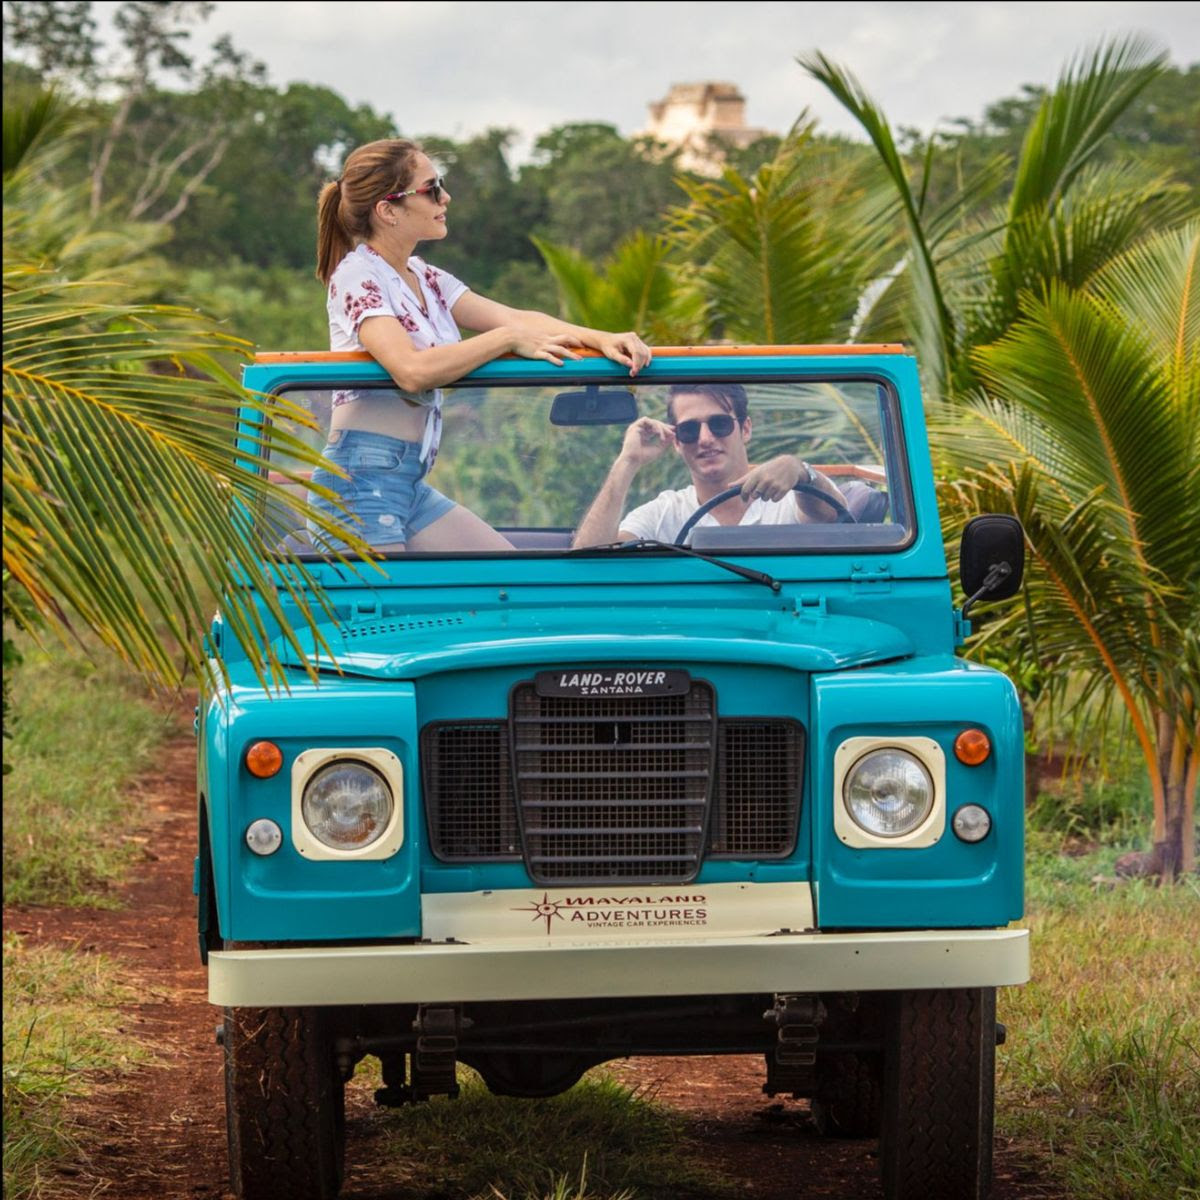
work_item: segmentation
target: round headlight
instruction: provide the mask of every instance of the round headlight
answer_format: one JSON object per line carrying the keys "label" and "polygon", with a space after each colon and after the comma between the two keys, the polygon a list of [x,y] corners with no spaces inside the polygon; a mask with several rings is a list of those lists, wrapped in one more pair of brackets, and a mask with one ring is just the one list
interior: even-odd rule
{"label": "round headlight", "polygon": [[873,750],[856,762],[847,774],[843,787],[843,797],[846,808],[855,823],[868,833],[879,837],[901,837],[918,828],[929,815],[934,803],[934,790],[931,776],[924,764],[912,754],[896,748]]}
{"label": "round headlight", "polygon": [[379,772],[362,762],[351,760],[338,760],[315,772],[303,792],[301,808],[304,821],[315,838],[332,849],[349,851],[365,848],[381,837],[391,822],[394,805],[391,789]]}

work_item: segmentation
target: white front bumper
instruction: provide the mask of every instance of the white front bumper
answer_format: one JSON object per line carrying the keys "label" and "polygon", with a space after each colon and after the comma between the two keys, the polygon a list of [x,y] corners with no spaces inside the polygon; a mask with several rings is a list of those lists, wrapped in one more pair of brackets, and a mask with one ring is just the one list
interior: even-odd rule
{"label": "white front bumper", "polygon": [[213,951],[209,958],[209,1000],[215,1005],[257,1007],[455,1002],[955,988],[1021,984],[1029,979],[1029,935],[1026,929],[847,933],[805,933],[723,937],[538,943],[529,939],[471,944],[420,944],[377,946],[283,948]]}

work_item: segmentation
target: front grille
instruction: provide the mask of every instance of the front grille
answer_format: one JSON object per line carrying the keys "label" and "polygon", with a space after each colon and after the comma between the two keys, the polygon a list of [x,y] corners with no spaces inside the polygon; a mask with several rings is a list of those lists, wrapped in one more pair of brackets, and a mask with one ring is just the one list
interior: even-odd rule
{"label": "front grille", "polygon": [[533,880],[546,885],[596,882],[675,884],[693,879],[703,858],[773,859],[787,857],[795,848],[803,777],[805,730],[796,720],[739,716],[714,721],[715,700],[707,684],[694,684],[689,694],[675,697],[541,698],[530,683],[514,689],[511,720],[445,721],[426,725],[421,734],[422,775],[431,846],[438,859],[450,862],[524,861]]}
{"label": "front grille", "polygon": [[527,869],[536,883],[638,882],[675,883],[692,880],[699,870],[706,831],[714,749],[715,706],[711,686],[694,681],[686,694],[674,696],[585,698],[541,697],[531,682],[518,685],[512,693],[511,716],[514,775]]}
{"label": "front grille", "polygon": [[436,856],[453,861],[519,860],[521,856],[520,838],[513,795],[507,724],[500,722],[468,721],[435,723],[425,727],[421,743],[424,788],[431,843]]}
{"label": "front grille", "polygon": [[797,722],[785,719],[731,718],[720,721],[710,851],[712,857],[771,858],[785,857],[794,849],[799,813],[804,745],[804,728]]}

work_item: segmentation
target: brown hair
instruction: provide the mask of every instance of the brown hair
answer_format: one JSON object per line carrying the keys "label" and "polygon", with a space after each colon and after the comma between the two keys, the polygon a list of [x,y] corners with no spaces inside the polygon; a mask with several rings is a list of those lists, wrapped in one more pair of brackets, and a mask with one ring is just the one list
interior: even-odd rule
{"label": "brown hair", "polygon": [[371,235],[371,219],[375,204],[387,194],[408,189],[414,175],[416,155],[421,152],[420,146],[408,139],[384,139],[365,144],[352,151],[345,161],[340,179],[324,185],[318,200],[317,243],[317,277],[326,285],[339,262],[360,241],[364,241]]}
{"label": "brown hair", "polygon": [[704,395],[715,401],[728,413],[734,416],[740,426],[746,422],[748,411],[748,399],[744,386],[734,383],[704,383],[670,385],[667,405],[668,423],[675,424],[673,408],[675,397],[681,395]]}

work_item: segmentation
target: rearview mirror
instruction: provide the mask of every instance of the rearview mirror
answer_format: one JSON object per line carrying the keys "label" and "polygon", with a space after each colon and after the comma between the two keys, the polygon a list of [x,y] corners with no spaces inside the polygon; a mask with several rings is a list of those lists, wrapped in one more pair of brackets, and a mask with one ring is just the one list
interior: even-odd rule
{"label": "rearview mirror", "polygon": [[1024,536],[1020,521],[1010,515],[986,514],[971,519],[964,528],[960,544],[960,574],[963,588],[968,598],[963,607],[964,619],[972,605],[978,601],[990,602],[1006,599],[1016,594],[1022,583],[1024,559]]}
{"label": "rearview mirror", "polygon": [[608,390],[602,391],[598,385],[587,385],[584,391],[562,392],[554,397],[550,415],[551,424],[559,426],[581,426],[615,424],[628,425],[638,418],[636,397],[629,391]]}

